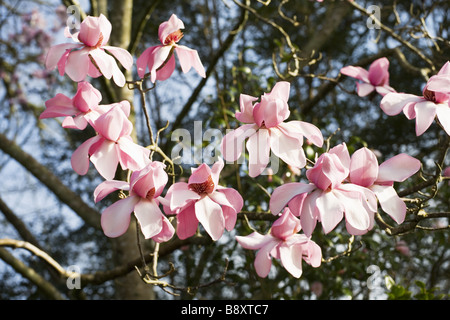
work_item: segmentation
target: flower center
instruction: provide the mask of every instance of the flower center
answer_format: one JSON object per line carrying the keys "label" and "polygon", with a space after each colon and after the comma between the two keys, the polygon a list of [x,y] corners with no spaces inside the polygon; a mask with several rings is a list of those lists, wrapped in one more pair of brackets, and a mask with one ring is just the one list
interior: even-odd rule
{"label": "flower center", "polygon": [[153,188],[149,190],[146,196],[146,199],[151,200],[152,200],[154,196],[156,191],[154,186]]}
{"label": "flower center", "polygon": [[183,32],[182,34],[181,30],[178,30],[172,33],[167,36],[164,42],[164,45],[168,45],[172,43],[173,44],[177,42],[183,37]]}
{"label": "flower center", "polygon": [[436,98],[435,93],[434,91],[431,91],[427,89],[426,88],[423,94],[425,99],[432,102],[436,102]]}
{"label": "flower center", "polygon": [[97,43],[94,47],[95,48],[99,48],[102,44],[104,38],[102,33],[100,31],[99,38],[99,39]]}
{"label": "flower center", "polygon": [[199,183],[191,183],[188,185],[189,189],[195,192],[200,195],[208,194],[213,192],[214,188],[214,183],[211,176],[210,174],[205,182]]}

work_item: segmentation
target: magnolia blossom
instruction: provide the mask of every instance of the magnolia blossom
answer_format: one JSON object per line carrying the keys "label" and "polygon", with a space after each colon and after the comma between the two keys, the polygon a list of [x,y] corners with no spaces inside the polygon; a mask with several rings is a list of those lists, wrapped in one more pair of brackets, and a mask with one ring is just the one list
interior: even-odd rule
{"label": "magnolia blossom", "polygon": [[306,175],[310,183],[287,183],[275,189],[271,197],[269,206],[272,213],[277,215],[287,204],[295,216],[300,216],[301,226],[307,236],[311,235],[316,225],[317,221],[321,222],[324,232],[329,234],[345,216],[346,226],[348,232],[353,235],[360,235],[365,233],[373,227],[374,221],[374,215],[377,210],[377,202],[375,194],[367,188],[351,183],[344,183],[349,174],[350,158],[346,145],[344,143],[331,149],[318,158],[313,168],[307,170]]}
{"label": "magnolia blossom", "polygon": [[321,248],[317,244],[304,234],[298,234],[301,228],[299,219],[294,216],[290,210],[286,208],[278,219],[273,224],[269,233],[265,235],[254,232],[247,236],[236,236],[236,239],[240,245],[246,249],[254,250],[258,250],[254,263],[255,270],[260,277],[266,277],[270,270],[272,263],[271,258],[279,259],[286,270],[295,277],[298,278],[302,275],[302,260],[315,267],[320,267],[322,256]]}
{"label": "magnolia blossom", "polygon": [[150,71],[150,78],[153,83],[157,80],[163,81],[169,78],[175,69],[175,58],[173,52],[175,51],[177,55],[183,72],[186,73],[193,67],[202,77],[206,77],[204,68],[197,51],[181,45],[177,44],[183,35],[180,29],[184,29],[184,23],[173,13],[169,20],[160,24],[158,32],[159,39],[162,45],[154,46],[146,49],[136,61],[138,76],[144,78],[147,67]]}
{"label": "magnolia blossom", "polygon": [[94,191],[94,198],[96,203],[101,200],[113,191],[120,190],[130,191],[128,197],[119,200],[104,210],[101,216],[101,225],[105,235],[112,238],[117,237],[125,233],[129,227],[132,211],[139,223],[142,232],[147,240],[151,238],[157,242],[165,242],[172,238],[175,231],[173,226],[160,210],[159,205],[160,196],[168,180],[168,176],[164,169],[165,165],[159,161],[149,162],[143,169],[132,172],[129,182],[114,180],[107,180],[100,184]]}
{"label": "magnolia blossom", "polygon": [[123,169],[140,170],[148,163],[150,151],[147,149],[134,143],[130,135],[133,129],[132,123],[127,118],[127,116],[120,107],[113,107],[107,112],[99,116],[92,124],[92,126],[98,134],[82,143],[75,151],[72,155],[71,161],[73,169],[79,174],[83,175],[87,173],[89,166],[89,160],[93,163],[98,172],[107,180],[113,179],[119,162]]}
{"label": "magnolia blossom", "polygon": [[185,239],[192,236],[197,232],[199,221],[214,241],[219,239],[222,235],[225,228],[230,232],[234,227],[236,222],[237,216],[243,205],[243,200],[240,194],[234,189],[223,187],[218,185],[219,175],[224,165],[223,159],[218,160],[211,168],[205,164],[200,165],[197,169],[192,169],[192,173],[187,183],[183,182],[178,182],[172,185],[167,192],[165,199],[163,203],[166,214],[176,214],[177,220],[177,234],[180,239]]}
{"label": "magnolia blossom", "polygon": [[[58,67],[60,75],[67,74],[74,81],[78,82],[84,80],[87,75],[94,78],[98,77],[102,75],[109,79],[113,78],[114,82],[119,86],[124,86],[125,82],[125,77],[119,68],[114,57],[120,62],[125,69],[130,70],[133,63],[133,59],[130,53],[124,49],[106,45],[109,39],[112,28],[111,24],[105,16],[102,14],[98,17],[87,16],[80,25],[80,31],[73,34],[71,34],[67,26],[65,32],[65,36],[72,39],[77,43],[67,43],[56,45],[50,48],[46,58],[46,68],[51,69]],[[112,56],[106,53],[109,52]]]}
{"label": "magnolia blossom", "polygon": [[221,146],[222,156],[228,161],[235,161],[241,156],[243,141],[248,138],[246,145],[249,155],[249,176],[254,177],[260,175],[269,163],[270,150],[290,166],[301,168],[306,165],[306,157],[302,148],[304,136],[320,148],[323,144],[323,136],[317,127],[307,122],[299,121],[282,122],[289,117],[290,113],[287,102],[289,97],[290,83],[282,81],[276,84],[270,93],[264,93],[261,97],[260,102],[254,103],[258,98],[242,94],[240,96],[240,112],[235,112],[236,119],[246,124],[229,132],[223,139]]}
{"label": "magnolia blossom", "polygon": [[130,103],[125,100],[121,102],[108,105],[99,105],[102,98],[101,93],[89,83],[81,80],[78,84],[77,92],[72,99],[60,93],[45,102],[46,109],[41,114],[39,118],[41,119],[59,117],[65,117],[61,127],[84,130],[88,123],[92,123],[102,114],[108,111],[115,106],[119,106],[125,113],[128,117],[130,112]]}
{"label": "magnolia blossom", "polygon": [[368,188],[374,192],[377,197],[382,209],[389,215],[399,224],[404,221],[407,209],[404,201],[399,198],[393,186],[394,182],[402,182],[414,174],[420,169],[421,165],[420,161],[406,154],[400,154],[393,157],[384,162],[379,166],[375,154],[367,148],[361,148],[353,153],[351,158],[349,180],[353,183]]}
{"label": "magnolia blossom", "polygon": [[416,135],[420,136],[428,129],[435,118],[436,117],[448,135],[450,135],[450,71],[450,62],[447,62],[440,70],[437,74],[429,79],[423,90],[423,96],[417,96],[412,94],[402,93],[388,93],[381,101],[380,107],[387,115],[392,116],[399,114],[402,111],[409,120],[416,118]]}
{"label": "magnolia blossom", "polygon": [[358,66],[348,66],[344,67],[339,71],[343,74],[357,79],[363,81],[356,83],[358,95],[362,97],[367,95],[374,91],[377,92],[383,96],[390,92],[396,92],[393,88],[389,86],[389,74],[388,70],[389,66],[389,62],[387,58],[383,57],[374,61],[370,66],[368,71]]}

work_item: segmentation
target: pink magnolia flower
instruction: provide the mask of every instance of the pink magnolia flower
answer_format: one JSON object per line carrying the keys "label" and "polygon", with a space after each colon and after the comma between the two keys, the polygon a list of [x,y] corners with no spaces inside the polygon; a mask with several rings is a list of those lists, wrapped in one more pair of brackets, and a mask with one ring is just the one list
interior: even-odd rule
{"label": "pink magnolia flower", "polygon": [[272,258],[279,259],[286,270],[295,277],[299,279],[302,274],[302,260],[315,267],[320,267],[322,256],[321,248],[317,244],[304,234],[297,234],[300,230],[300,222],[291,212],[287,207],[279,218],[273,224],[269,233],[265,235],[254,232],[247,236],[236,236],[236,239],[243,248],[253,250],[258,250],[255,258],[254,265],[256,271],[259,276],[265,278],[268,274],[272,264]]}
{"label": "pink magnolia flower", "polygon": [[[114,57],[120,62],[125,69],[130,70],[133,63],[133,59],[130,53],[124,49],[106,45],[109,39],[112,28],[111,24],[105,16],[102,14],[98,17],[87,16],[80,25],[80,31],[71,35],[68,26],[65,30],[65,36],[72,39],[77,43],[64,43],[51,47],[46,58],[46,68],[51,69],[58,67],[60,75],[66,74],[74,81],[78,82],[84,80],[87,75],[94,78],[98,77],[102,75],[109,79],[113,78],[114,82],[119,86],[124,86],[125,82],[125,77],[119,68]],[[112,56],[106,53],[109,52]]]}
{"label": "pink magnolia flower", "polygon": [[84,81],[78,82],[77,92],[72,99],[60,93],[45,102],[46,109],[41,114],[39,118],[41,119],[59,117],[65,117],[61,127],[84,130],[88,123],[91,123],[95,120],[102,114],[108,111],[115,106],[119,106],[125,113],[128,117],[130,112],[130,103],[125,100],[121,102],[108,105],[99,105],[102,98],[102,94],[89,83]]}
{"label": "pink magnolia flower", "polygon": [[172,185],[167,192],[165,199],[163,203],[166,214],[176,214],[177,218],[177,234],[180,239],[185,239],[194,235],[200,222],[206,231],[214,241],[219,239],[226,228],[230,232],[235,226],[237,215],[243,207],[243,200],[241,196],[235,189],[223,187],[218,185],[219,175],[224,165],[223,159],[218,160],[211,168],[204,163],[197,168],[192,170],[192,173],[187,183],[183,182],[178,182]]}
{"label": "pink magnolia flower", "polygon": [[158,32],[159,38],[162,45],[154,46],[146,49],[136,61],[138,76],[144,78],[147,67],[150,69],[150,78],[153,83],[157,80],[165,80],[169,78],[175,69],[175,58],[173,52],[175,51],[177,55],[183,72],[186,73],[193,67],[202,77],[206,77],[205,71],[200,59],[197,51],[181,45],[177,44],[183,35],[180,29],[184,29],[184,23],[173,13],[169,20],[160,24]]}
{"label": "pink magnolia flower", "polygon": [[175,231],[173,226],[160,210],[159,203],[161,194],[168,180],[167,173],[164,171],[165,165],[159,161],[150,162],[143,168],[132,173],[129,182],[114,180],[108,180],[101,183],[94,191],[94,198],[96,203],[101,200],[113,191],[120,190],[130,191],[128,197],[119,200],[104,210],[101,216],[101,225],[105,235],[112,238],[120,236],[126,232],[130,223],[131,213],[133,212],[139,223],[142,231],[146,239],[151,238],[157,242],[165,242],[172,238]]}
{"label": "pink magnolia flower", "polygon": [[130,135],[133,129],[132,123],[127,118],[127,116],[120,107],[114,107],[107,112],[99,116],[92,124],[92,126],[98,134],[82,143],[75,151],[72,155],[71,161],[73,169],[79,174],[83,175],[87,173],[89,166],[89,160],[93,163],[98,172],[107,180],[113,180],[119,162],[123,170],[130,169],[134,171],[142,169],[148,163],[150,151],[147,149],[134,143]]}
{"label": "pink magnolia flower", "polygon": [[450,135],[450,91],[449,87],[450,81],[450,62],[447,62],[440,70],[437,74],[429,79],[423,90],[423,96],[417,96],[412,94],[402,93],[390,93],[383,97],[381,101],[380,107],[387,115],[392,116],[396,115],[403,111],[404,115],[410,120],[416,118],[416,135],[420,136],[428,129],[435,118],[437,118],[448,135]]}
{"label": "pink magnolia flower", "polygon": [[377,210],[377,201],[374,193],[367,188],[351,183],[344,183],[349,174],[350,158],[346,145],[344,143],[331,149],[318,158],[313,168],[307,170],[306,175],[310,183],[306,184],[301,182],[284,184],[274,190],[269,203],[270,209],[273,214],[278,214],[287,204],[294,215],[300,216],[301,226],[307,236],[311,235],[316,225],[317,221],[321,222],[324,232],[329,234],[345,216],[346,226],[348,232],[353,235],[360,235],[365,233],[373,227],[374,221],[374,215]]}
{"label": "pink magnolia flower", "polygon": [[249,155],[249,176],[254,177],[260,175],[269,163],[270,150],[290,166],[301,168],[306,165],[306,157],[302,148],[304,136],[320,148],[323,144],[323,137],[319,129],[314,125],[301,121],[283,122],[289,117],[290,113],[287,102],[289,97],[290,83],[282,81],[276,84],[270,93],[265,93],[261,97],[260,102],[253,104],[258,98],[242,94],[240,96],[240,112],[235,112],[236,119],[246,124],[226,134],[222,141],[221,147],[222,155],[227,161],[236,161],[242,154],[242,143],[248,138],[246,145]]}
{"label": "pink magnolia flower", "polygon": [[358,66],[348,66],[341,68],[340,72],[345,75],[355,78],[362,81],[357,83],[357,92],[360,97],[366,96],[375,90],[377,92],[383,96],[390,92],[396,92],[393,88],[389,86],[389,74],[388,70],[389,66],[389,62],[387,58],[383,57],[374,61],[370,66],[368,71]]}
{"label": "pink magnolia flower", "polygon": [[400,154],[393,157],[384,162],[379,166],[375,154],[367,148],[361,148],[353,153],[351,158],[349,180],[353,183],[368,188],[374,192],[377,197],[382,209],[389,215],[399,224],[403,223],[406,213],[406,206],[403,200],[400,199],[393,186],[394,182],[402,182],[414,174],[420,169],[421,165],[420,161],[406,154]]}

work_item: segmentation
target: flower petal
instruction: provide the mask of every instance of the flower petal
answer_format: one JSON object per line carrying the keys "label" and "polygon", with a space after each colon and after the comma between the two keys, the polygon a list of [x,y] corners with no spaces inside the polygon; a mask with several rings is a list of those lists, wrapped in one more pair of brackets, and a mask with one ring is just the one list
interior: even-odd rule
{"label": "flower petal", "polygon": [[67,62],[65,67],[65,71],[68,76],[74,81],[78,82],[84,80],[88,73],[90,60],[89,55],[89,50],[85,48],[84,49],[72,51],[67,58]]}
{"label": "flower petal", "polygon": [[114,56],[121,64],[126,70],[130,70],[133,64],[133,58],[129,52],[123,48],[111,46],[102,46],[103,49],[106,50]]}
{"label": "flower petal", "polygon": [[400,199],[395,190],[392,186],[373,185],[370,189],[375,193],[377,197],[380,204],[381,208],[399,224],[400,224],[404,221],[406,214],[406,204]]}
{"label": "flower petal", "polygon": [[133,212],[135,205],[139,202],[140,198],[131,196],[117,201],[113,204],[104,210],[101,216],[101,225],[104,232],[106,236],[113,238],[119,237],[126,232],[129,226],[131,217],[131,213]]}
{"label": "flower petal", "polygon": [[255,123],[255,121],[253,117],[253,108],[254,110],[253,102],[257,100],[258,98],[248,95],[244,94],[240,94],[240,112],[236,112],[235,115],[236,119],[241,122],[246,123]]}
{"label": "flower petal", "polygon": [[198,226],[199,221],[196,216],[195,209],[195,205],[196,204],[192,203],[177,214],[177,235],[179,239],[183,240],[188,238],[192,236],[196,233]]}
{"label": "flower petal", "polygon": [[344,207],[339,200],[335,195],[333,191],[323,192],[316,200],[316,205],[318,210],[321,223],[325,234],[327,234],[333,230],[339,223],[343,219]]}
{"label": "flower petal", "polygon": [[89,151],[91,147],[95,144],[100,142],[105,139],[100,136],[96,136],[87,140],[80,145],[73,153],[71,159],[71,163],[73,170],[80,175],[84,175],[88,172],[89,166]]}
{"label": "flower petal", "polygon": [[315,189],[315,186],[312,184],[307,184],[299,182],[298,183],[292,182],[294,183],[288,183],[280,186],[275,189],[272,194],[270,199],[269,206],[272,214],[276,215],[281,212],[284,207],[288,204],[291,199],[300,194],[308,193]]}
{"label": "flower petal", "polygon": [[207,195],[201,199],[195,202],[195,215],[206,231],[211,237],[214,241],[218,240],[222,235],[224,231],[225,223],[222,211],[220,205],[211,200]]}
{"label": "flower petal", "polygon": [[71,43],[62,43],[64,44],[59,44],[51,47],[48,52],[46,58],[45,65],[48,70],[52,70],[56,67],[62,56],[62,55],[66,53],[66,51],[69,51],[73,49],[83,47],[83,45],[78,43],[75,44]]}
{"label": "flower petal", "polygon": [[399,114],[407,105],[411,103],[415,103],[423,101],[423,98],[410,94],[392,92],[385,95],[382,99],[380,103],[380,107],[387,115],[392,116]]}
{"label": "flower petal", "polygon": [[74,115],[79,112],[77,108],[74,107],[72,103],[72,99],[71,99],[63,94],[59,93],[56,96],[50,99],[45,102],[46,109],[42,112],[39,118],[41,119],[57,117],[66,116],[70,116]]}
{"label": "flower petal", "polygon": [[221,154],[223,158],[227,161],[233,162],[240,158],[243,148],[244,140],[253,135],[257,132],[258,126],[254,124],[246,124],[238,128],[227,133],[222,140],[221,145]]}
{"label": "flower petal", "polygon": [[255,177],[261,174],[267,166],[269,162],[270,148],[270,137],[268,129],[259,129],[256,134],[250,136],[246,144],[247,149],[249,153],[249,177]]}
{"label": "flower petal", "polygon": [[367,96],[368,95],[375,90],[375,88],[372,84],[368,83],[358,83],[356,84],[357,88],[357,92],[358,96],[363,97]]}
{"label": "flower petal", "polygon": [[365,187],[369,187],[374,183],[378,176],[378,161],[374,153],[368,149],[364,147],[354,152],[351,158],[350,169],[350,179],[352,183]]}
{"label": "flower petal", "polygon": [[439,104],[437,105],[436,106],[436,111],[437,117],[442,126],[448,135],[450,136],[450,106],[445,104]]}
{"label": "flower petal", "polygon": [[421,167],[421,162],[413,157],[406,154],[402,153],[391,158],[385,161],[379,166],[379,170],[378,177],[375,183],[389,182],[393,181],[402,182],[417,172]]}
{"label": "flower petal", "polygon": [[112,192],[118,190],[129,190],[129,183],[125,181],[113,180],[106,180],[97,186],[94,191],[94,201],[96,202],[100,201]]}
{"label": "flower petal", "polygon": [[416,104],[414,109],[416,114],[416,135],[419,136],[423,134],[431,125],[436,115],[436,103],[429,101],[423,101]]}
{"label": "flower petal", "polygon": [[293,121],[285,122],[279,124],[278,127],[286,134],[290,136],[299,138],[304,137],[318,147],[322,147],[323,143],[323,136],[320,130],[314,125],[310,123],[302,121],[297,121]]}
{"label": "flower petal", "polygon": [[370,65],[369,70],[369,79],[370,83],[376,86],[384,85],[389,83],[389,74],[388,70],[389,66],[389,60],[385,57],[383,57],[376,60]]}
{"label": "flower petal", "polygon": [[141,230],[144,235],[145,239],[149,239],[157,235],[161,232],[163,227],[162,222],[163,215],[156,202],[141,198],[139,202],[135,205],[134,210],[135,215],[140,225]]}
{"label": "flower petal", "polygon": [[344,74],[344,75],[358,79],[365,82],[369,83],[369,72],[363,68],[358,66],[347,66],[340,69],[340,73]]}
{"label": "flower petal", "polygon": [[293,245],[289,246],[284,243],[279,246],[280,259],[283,266],[290,274],[296,278],[300,278],[302,274],[302,247],[299,245]]}
{"label": "flower petal", "polygon": [[206,76],[205,70],[203,65],[200,59],[197,51],[184,46],[175,46],[175,50],[179,60],[183,73],[186,73],[193,67],[201,77],[205,78]]}
{"label": "flower petal", "polygon": [[269,129],[270,133],[270,146],[273,153],[280,158],[286,163],[291,166],[299,168],[303,168],[306,164],[306,159],[305,154],[302,148],[303,141],[285,134],[277,127],[273,127]]}

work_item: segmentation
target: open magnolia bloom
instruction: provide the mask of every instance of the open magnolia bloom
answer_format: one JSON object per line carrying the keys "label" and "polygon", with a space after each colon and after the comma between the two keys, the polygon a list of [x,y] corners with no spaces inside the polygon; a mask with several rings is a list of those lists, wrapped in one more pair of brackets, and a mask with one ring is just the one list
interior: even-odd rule
{"label": "open magnolia bloom", "polygon": [[319,129],[310,123],[299,121],[283,122],[289,117],[290,113],[287,102],[289,97],[290,83],[282,81],[277,83],[270,92],[261,96],[260,102],[254,103],[258,98],[242,94],[240,96],[240,112],[236,112],[236,119],[246,124],[227,133],[222,141],[221,148],[222,155],[226,161],[235,161],[241,156],[243,143],[248,138],[246,145],[249,155],[249,176],[255,177],[261,174],[268,165],[271,151],[289,165],[293,167],[302,168],[306,165],[306,157],[302,148],[304,136],[320,148],[323,144],[323,137]]}
{"label": "open magnolia bloom", "polygon": [[196,233],[199,223],[201,223],[205,230],[211,237],[214,241],[219,239],[223,235],[224,229],[231,231],[235,226],[237,215],[241,210],[243,205],[243,200],[241,196],[235,189],[223,187],[218,185],[219,175],[224,166],[224,161],[220,158],[211,168],[205,164],[200,165],[197,169],[192,169],[192,173],[187,183],[183,182],[178,182],[169,187],[163,202],[165,214],[176,214],[177,220],[177,234],[180,239],[185,239],[191,237]]}
{"label": "open magnolia bloom", "polygon": [[416,135],[420,136],[428,129],[436,117],[448,135],[450,135],[450,62],[447,62],[440,70],[437,75],[431,77],[427,82],[423,90],[423,96],[419,96],[405,93],[390,93],[383,97],[381,101],[380,107],[387,115],[392,116],[396,115],[403,111],[406,117],[411,120],[415,118],[416,122]]}
{"label": "open magnolia bloom", "polygon": [[322,253],[321,249],[317,244],[304,234],[299,234],[300,228],[300,220],[294,216],[287,207],[281,215],[273,224],[269,233],[265,235],[254,232],[247,236],[236,236],[236,239],[243,248],[253,250],[258,250],[255,258],[254,265],[256,271],[259,276],[264,278],[268,275],[272,264],[272,258],[279,259],[284,268],[294,277],[300,278],[302,274],[302,262],[303,260],[314,267],[318,267],[321,265]]}
{"label": "open magnolia bloom", "polygon": [[88,76],[95,78],[102,75],[109,79],[113,78],[114,82],[121,87],[125,85],[125,76],[119,68],[114,57],[120,62],[125,69],[130,70],[133,63],[133,59],[131,55],[127,50],[121,48],[106,45],[109,39],[112,28],[111,24],[105,16],[102,14],[98,17],[87,16],[81,23],[79,32],[71,34],[67,26],[65,30],[65,36],[72,39],[77,43],[64,43],[51,47],[46,58],[46,67],[51,70],[57,67],[61,76],[67,74],[72,80],[77,82],[82,81]]}
{"label": "open magnolia bloom", "polygon": [[133,129],[133,125],[128,119],[122,108],[118,104],[107,112],[99,116],[92,124],[92,126],[98,134],[82,143],[74,152],[71,159],[72,168],[80,175],[86,174],[89,168],[89,160],[93,163],[98,172],[107,180],[111,180],[114,178],[119,162],[123,170],[130,169],[134,171],[142,169],[149,161],[150,150],[147,149],[134,143],[130,135]]}
{"label": "open magnolia bloom", "polygon": [[306,174],[310,183],[306,184],[301,182],[284,184],[274,190],[271,197],[269,206],[272,213],[277,215],[287,204],[295,216],[300,216],[301,227],[307,236],[311,235],[316,225],[317,221],[321,222],[324,232],[329,234],[345,216],[346,226],[348,232],[353,235],[362,235],[372,228],[374,223],[374,215],[377,210],[377,202],[375,194],[367,188],[351,183],[344,183],[349,174],[350,158],[346,145],[344,143],[331,149],[318,158],[313,168],[307,170]]}
{"label": "open magnolia bloom", "polygon": [[178,44],[179,40],[184,36],[180,29],[184,29],[184,23],[173,13],[169,20],[160,24],[158,32],[159,38],[162,45],[154,46],[146,49],[136,61],[137,70],[139,77],[144,78],[147,68],[150,70],[150,78],[153,83],[157,80],[163,81],[169,78],[172,74],[175,68],[175,61],[174,52],[176,52],[183,72],[186,73],[193,67],[201,77],[206,77],[204,68],[197,51]]}
{"label": "open magnolia bloom", "polygon": [[109,237],[117,237],[125,233],[129,227],[132,211],[139,222],[142,233],[146,239],[151,238],[157,242],[164,242],[170,240],[175,232],[173,226],[160,210],[159,205],[160,196],[168,180],[167,173],[164,171],[165,165],[159,161],[149,162],[143,169],[132,172],[129,182],[114,180],[107,180],[100,184],[94,191],[94,198],[96,203],[101,200],[113,191],[120,190],[129,191],[128,197],[119,200],[114,203],[103,211],[101,217],[101,225],[105,234]]}
{"label": "open magnolia bloom", "polygon": [[384,57],[374,61],[370,66],[368,70],[366,70],[358,66],[348,66],[341,68],[340,72],[345,75],[355,78],[363,82],[357,82],[357,91],[358,95],[362,97],[367,95],[374,91],[378,92],[379,94],[383,96],[390,92],[395,92],[395,89],[389,86],[389,74],[388,70],[389,66],[389,60]]}
{"label": "open magnolia bloom", "polygon": [[378,162],[374,153],[366,148],[361,148],[352,154],[350,166],[349,182],[368,188],[374,192],[377,197],[381,207],[390,217],[399,224],[403,223],[406,215],[406,206],[403,200],[399,198],[393,186],[394,182],[402,182],[414,174],[420,169],[421,165],[420,161],[406,154],[399,154],[387,160],[378,166]]}
{"label": "open magnolia bloom", "polygon": [[115,106],[119,106],[128,117],[130,113],[130,104],[128,101],[124,100],[118,103],[107,105],[99,105],[102,98],[101,93],[89,83],[85,81],[80,81],[78,85],[77,91],[75,95],[72,99],[60,93],[45,102],[46,109],[41,114],[39,118],[41,119],[59,117],[65,117],[61,127],[81,130],[85,129],[88,123],[92,124],[100,115],[105,113]]}

